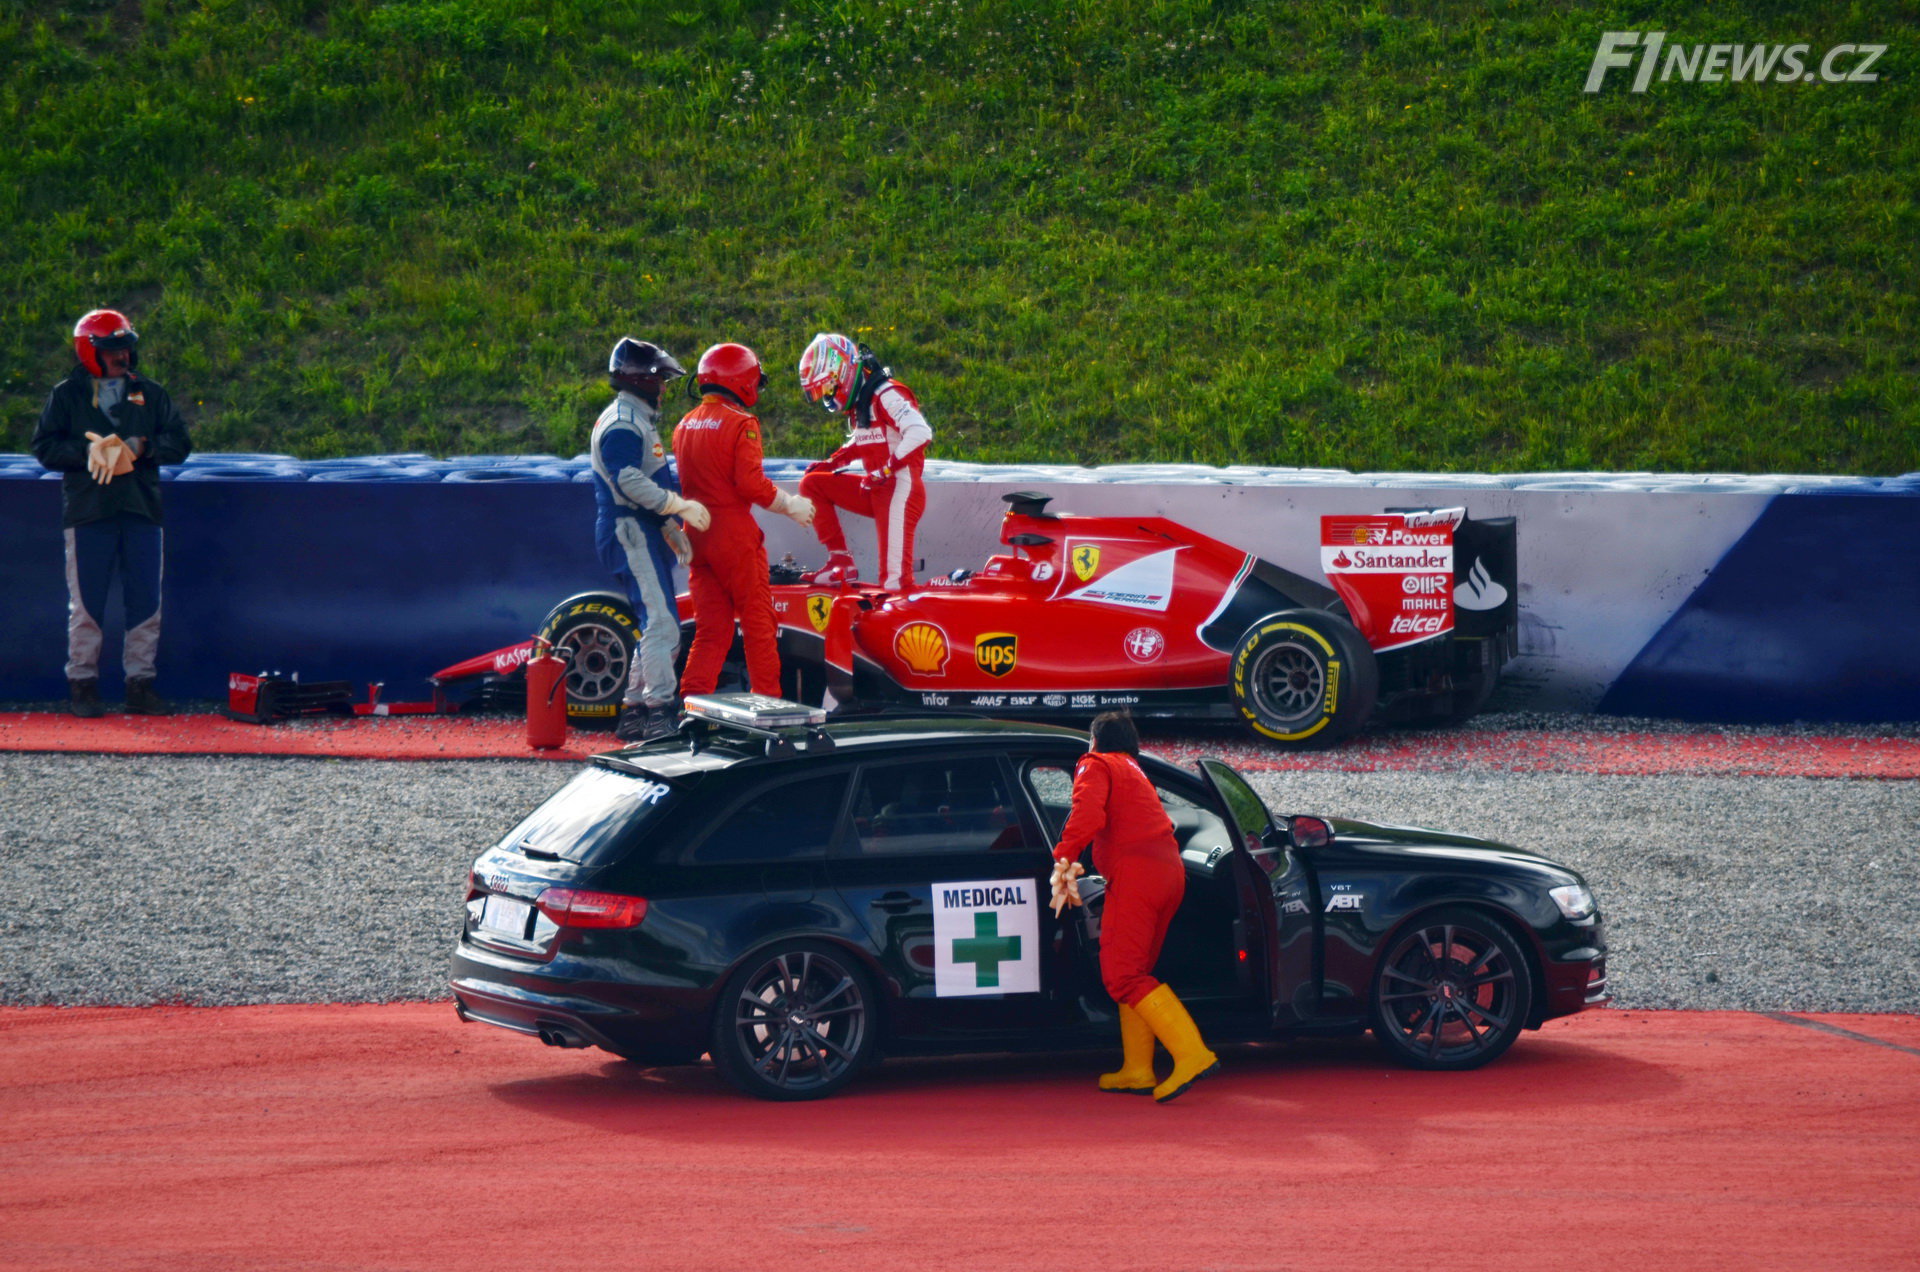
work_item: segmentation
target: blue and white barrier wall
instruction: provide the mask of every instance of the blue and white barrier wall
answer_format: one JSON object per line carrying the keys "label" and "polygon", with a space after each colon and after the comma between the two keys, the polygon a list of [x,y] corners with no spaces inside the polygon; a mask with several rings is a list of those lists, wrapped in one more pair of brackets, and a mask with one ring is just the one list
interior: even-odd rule
{"label": "blue and white barrier wall", "polygon": [[[929,575],[979,566],[996,550],[1002,493],[1031,488],[1053,495],[1056,510],[1166,516],[1316,578],[1320,515],[1463,504],[1474,517],[1514,516],[1518,523],[1520,650],[1493,705],[1740,722],[1920,720],[1920,473],[1887,479],[1572,473],[1455,475],[1179,465],[976,465],[929,461],[929,504],[916,547]],[[443,462],[420,454],[302,462],[285,456],[208,454],[166,472],[167,558],[160,670],[164,691],[187,698],[221,698],[228,671],[298,671],[307,680],[385,681],[387,698],[424,697],[426,675],[452,662],[524,638],[563,594],[608,585],[591,550],[592,499],[584,457],[484,456]],[[0,702],[62,698],[65,606],[57,479],[28,456],[0,455]],[[770,553],[812,564],[823,556],[810,534],[782,517],[762,516]],[[847,518],[854,551],[872,572],[871,523]],[[103,670],[111,683],[118,657],[116,598]],[[791,486],[805,462],[769,460],[769,474]]]}

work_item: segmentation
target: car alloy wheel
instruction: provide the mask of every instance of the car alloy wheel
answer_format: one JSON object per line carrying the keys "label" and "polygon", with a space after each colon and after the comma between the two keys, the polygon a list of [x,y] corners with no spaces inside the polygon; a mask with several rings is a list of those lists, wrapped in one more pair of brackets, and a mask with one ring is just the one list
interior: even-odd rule
{"label": "car alloy wheel", "polygon": [[1532,970],[1514,939],[1493,918],[1464,908],[1449,908],[1422,917],[1391,941],[1375,975],[1371,1007],[1375,1038],[1398,1061],[1421,1069],[1462,1070],[1482,1066],[1506,1051],[1524,1027],[1532,1005]]}
{"label": "car alloy wheel", "polygon": [[870,1059],[874,1041],[873,998],[866,977],[844,954],[810,943],[789,943],[754,956],[728,980],[715,1017],[712,1056],[724,1075],[747,1093],[773,1100],[801,1100],[828,1096],[843,1087]]}

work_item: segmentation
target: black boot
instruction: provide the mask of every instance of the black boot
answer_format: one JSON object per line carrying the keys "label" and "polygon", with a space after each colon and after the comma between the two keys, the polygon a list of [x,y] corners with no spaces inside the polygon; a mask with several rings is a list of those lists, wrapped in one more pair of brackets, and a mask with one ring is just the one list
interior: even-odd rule
{"label": "black boot", "polygon": [[669,703],[657,707],[649,708],[646,722],[640,735],[643,740],[650,740],[677,735],[679,723],[679,714],[675,704]]}
{"label": "black boot", "polygon": [[625,742],[646,741],[674,735],[678,728],[678,711],[672,703],[657,706],[629,705],[622,708],[615,730],[615,737]]}
{"label": "black boot", "polygon": [[126,684],[126,707],[129,713],[152,716],[164,716],[172,714],[172,707],[156,693],[154,677],[130,678]]}
{"label": "black boot", "polygon": [[71,715],[82,718],[98,718],[106,715],[106,706],[100,696],[97,677],[69,681]]}
{"label": "black boot", "polygon": [[644,737],[650,714],[647,708],[640,704],[626,704],[621,707],[614,732],[617,739],[626,742],[638,741]]}

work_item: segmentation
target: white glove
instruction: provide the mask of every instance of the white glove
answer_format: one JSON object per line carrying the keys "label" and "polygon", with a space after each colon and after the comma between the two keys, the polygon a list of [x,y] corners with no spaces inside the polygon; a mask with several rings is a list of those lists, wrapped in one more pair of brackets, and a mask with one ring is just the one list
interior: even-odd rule
{"label": "white glove", "polygon": [[776,490],[776,496],[770,507],[771,511],[789,517],[802,527],[810,527],[814,521],[815,506],[812,500],[805,496]]}
{"label": "white glove", "polygon": [[666,504],[663,509],[664,515],[681,517],[693,530],[705,532],[711,524],[710,512],[703,504],[668,491]]}
{"label": "white glove", "polygon": [[[671,522],[666,522],[662,528],[663,537],[681,566],[689,566],[693,556],[693,550],[686,532],[680,527]],[[702,507],[695,502],[694,507]]]}

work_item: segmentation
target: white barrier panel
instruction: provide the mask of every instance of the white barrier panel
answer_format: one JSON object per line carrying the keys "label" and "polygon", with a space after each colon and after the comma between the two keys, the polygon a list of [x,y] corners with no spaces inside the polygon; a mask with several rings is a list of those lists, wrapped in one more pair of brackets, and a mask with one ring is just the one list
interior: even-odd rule
{"label": "white barrier panel", "polygon": [[[1030,489],[1053,496],[1052,509],[1092,514],[1167,517],[1313,579],[1323,579],[1318,556],[1319,517],[1328,514],[1377,514],[1390,508],[1464,506],[1474,518],[1514,516],[1517,525],[1520,627],[1518,656],[1507,667],[1498,703],[1506,709],[1591,710],[1624,669],[1693,592],[1773,497],[1771,492],[1656,493],[1616,488],[1537,489],[1454,485],[1444,476],[1435,484],[1376,486],[1344,474],[1346,484],[1317,484],[1335,474],[1314,475],[1310,485],[1008,480],[1002,477],[927,481],[928,505],[915,542],[922,580],[960,568],[978,569],[997,550],[1004,493]],[[783,518],[764,519],[771,559],[790,553],[802,565],[817,565],[825,556],[811,534]],[[850,544],[865,578],[872,578],[876,551],[869,519],[845,517]]]}

